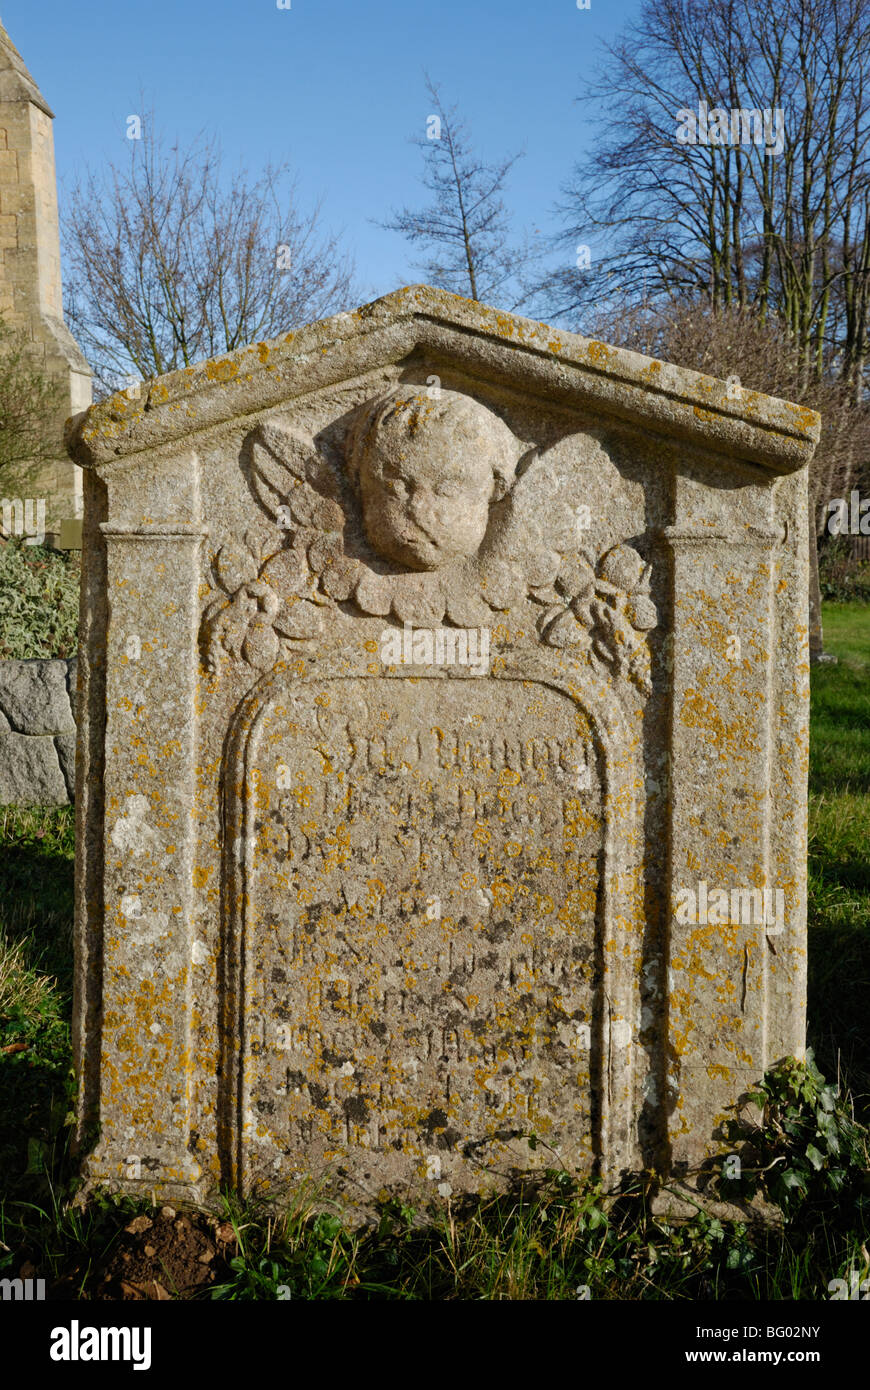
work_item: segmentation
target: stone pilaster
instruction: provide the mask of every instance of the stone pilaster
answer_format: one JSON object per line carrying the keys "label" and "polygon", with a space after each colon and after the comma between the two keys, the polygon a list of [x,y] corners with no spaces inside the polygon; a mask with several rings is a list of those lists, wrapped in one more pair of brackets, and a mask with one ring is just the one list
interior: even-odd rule
{"label": "stone pilaster", "polygon": [[[197,524],[104,525],[108,588],[105,813],[103,832],[105,928],[102,967],[103,1046],[100,1060],[103,1099],[99,1146],[86,1165],[89,1179],[149,1189],[154,1175],[181,1195],[196,1196],[197,1163],[189,1151],[190,1127],[191,928],[193,887],[196,708],[199,549],[205,533]],[[144,618],[147,609],[164,615],[158,632]],[[172,1077],[171,1085],[154,1086],[155,1076]]]}
{"label": "stone pilaster", "polygon": [[[714,1117],[714,1129],[727,1119],[736,1098],[762,1075],[771,1060],[768,1024],[771,958],[790,929],[799,903],[795,885],[772,860],[771,835],[778,755],[773,748],[773,667],[777,635],[774,595],[777,550],[785,541],[782,533],[748,528],[743,539],[693,523],[666,528],[663,539],[671,557],[673,597],[669,897],[670,926],[668,1047],[669,1141],[675,1167],[692,1166],[717,1149],[710,1126],[698,1123],[700,1113]],[[754,890],[769,890],[768,920],[760,920],[765,898]],[[781,917],[776,917],[776,889],[783,893]]]}

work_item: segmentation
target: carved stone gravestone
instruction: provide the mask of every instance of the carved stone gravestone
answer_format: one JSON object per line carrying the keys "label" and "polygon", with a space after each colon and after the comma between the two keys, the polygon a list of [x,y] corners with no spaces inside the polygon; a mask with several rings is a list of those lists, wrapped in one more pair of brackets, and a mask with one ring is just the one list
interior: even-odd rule
{"label": "carved stone gravestone", "polygon": [[808,661],[806,467],[818,435],[818,417],[797,407],[419,286],[350,313],[153,382],[141,398],[112,397],[72,423],[70,452],[86,469],[85,565],[79,711],[76,1026],[81,1138],[90,1183],[205,1200],[222,1182],[282,1198],[307,1178],[361,1206],[385,1192],[422,1196],[481,1189],[538,1166],[618,1174],[641,1165],[686,1175],[717,1149],[728,1109],[775,1058],[803,1051]]}

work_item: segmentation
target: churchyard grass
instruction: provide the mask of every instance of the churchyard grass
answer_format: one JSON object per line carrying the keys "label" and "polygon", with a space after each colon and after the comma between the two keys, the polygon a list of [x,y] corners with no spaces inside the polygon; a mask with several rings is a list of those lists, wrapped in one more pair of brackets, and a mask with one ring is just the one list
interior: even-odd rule
{"label": "churchyard grass", "polygon": [[847,1078],[861,1117],[866,1121],[870,1113],[870,1029],[867,1022],[866,995],[870,977],[870,604],[825,604],[823,611],[826,650],[838,657],[838,664],[817,666],[812,673],[808,911],[809,919],[808,1033],[822,1071],[832,1079],[842,1072]]}
{"label": "churchyard grass", "polygon": [[[189,1214],[215,1252],[210,1285],[197,1287],[196,1297],[237,1300],[264,1299],[829,1299],[831,1281],[870,1278],[870,1179],[857,1173],[848,1203],[832,1191],[805,1202],[781,1225],[758,1227],[699,1215],[686,1223],[651,1215],[646,1178],[616,1197],[555,1167],[549,1175],[508,1195],[454,1202],[435,1215],[386,1202],[378,1225],[355,1231],[308,1199],[282,1215],[229,1197],[217,1219]],[[66,1297],[118,1295],[117,1260],[136,1212],[159,1220],[147,1202],[95,1200],[82,1209],[70,1203],[73,1167],[68,1144],[72,1083],[69,1031],[72,973],[73,811],[6,809],[0,811],[0,1277],[32,1274],[47,1279],[50,1292]],[[813,670],[809,850],[809,1039],[821,1071],[845,1090],[859,1122],[870,1119],[870,1026],[865,1005],[870,971],[870,605],[828,604],[824,610],[826,646],[840,661]],[[164,1251],[153,1274],[163,1297],[184,1296],[185,1290]]]}

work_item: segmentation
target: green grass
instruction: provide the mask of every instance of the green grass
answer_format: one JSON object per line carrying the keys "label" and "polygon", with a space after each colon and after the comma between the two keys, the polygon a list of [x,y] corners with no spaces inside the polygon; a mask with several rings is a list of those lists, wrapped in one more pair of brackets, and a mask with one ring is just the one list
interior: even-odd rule
{"label": "green grass", "polygon": [[[299,1212],[277,1217],[266,1228],[256,1208],[233,1217],[239,1233],[239,1254],[232,1262],[233,1278],[210,1291],[211,1298],[236,1300],[283,1296],[295,1299],[492,1300],[631,1300],[777,1296],[766,1271],[770,1261],[764,1238],[753,1237],[744,1224],[718,1222],[703,1214],[692,1222],[672,1223],[650,1215],[643,1183],[611,1200],[594,1180],[577,1181],[565,1172],[553,1172],[536,1183],[507,1194],[460,1203],[427,1219],[407,1208],[384,1208],[378,1225],[350,1232],[337,1217]],[[832,1265],[817,1263],[807,1278],[800,1271],[804,1256],[786,1263],[790,1277],[823,1298]],[[861,1257],[855,1242],[844,1264]],[[775,1255],[781,1255],[781,1241],[776,1236]]]}
{"label": "green grass", "polygon": [[[702,1213],[685,1223],[652,1215],[648,1175],[620,1194],[604,1194],[596,1182],[556,1171],[503,1195],[452,1202],[436,1213],[384,1205],[378,1225],[355,1230],[309,1201],[281,1214],[227,1196],[224,1215],[236,1231],[232,1252],[216,1285],[200,1296],[219,1299],[377,1299],[670,1300],[827,1298],[830,1279],[870,1276],[870,1187],[865,1162],[850,1171],[848,1193],[808,1199],[777,1228],[714,1220]],[[0,811],[0,1046],[21,1049],[0,1054],[0,1274],[18,1270],[25,1260],[68,1296],[93,1297],[126,1222],[150,1204],[97,1198],[83,1209],[69,1203],[73,1171],[66,1140],[71,1094],[70,1041],[73,812],[64,811]],[[825,646],[841,660],[812,672],[809,889],[809,1038],[822,1071],[851,1099],[856,1118],[866,1123],[870,1112],[870,684],[870,605],[828,605],[824,607]]]}
{"label": "green grass", "polygon": [[809,966],[809,1035],[822,1070],[831,1077],[845,1072],[861,1119],[870,1119],[870,1012],[866,1006],[870,987],[870,608],[866,605],[825,604],[823,610],[825,650],[838,657],[837,665],[821,665],[813,669],[810,759],[810,822],[808,874]]}
{"label": "green grass", "polygon": [[[835,818],[847,835],[852,815],[857,812],[859,821],[855,834],[866,828],[866,799],[870,789],[870,609],[862,605],[826,604],[823,608],[824,649],[838,658],[837,665],[824,664],[814,668],[812,675],[812,709],[810,791],[815,796],[827,795],[834,801],[846,796],[845,810]],[[865,797],[865,819],[861,820],[861,796]],[[859,799],[849,801],[850,793]]]}

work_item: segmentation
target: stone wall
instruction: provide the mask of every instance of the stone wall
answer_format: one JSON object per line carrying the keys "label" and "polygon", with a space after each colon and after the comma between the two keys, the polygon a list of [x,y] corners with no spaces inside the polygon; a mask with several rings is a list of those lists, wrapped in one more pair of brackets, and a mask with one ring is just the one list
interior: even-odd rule
{"label": "stone wall", "polygon": [[74,798],[76,731],[75,714],[77,657],[70,660],[0,660],[0,805],[48,806],[69,804]]}

